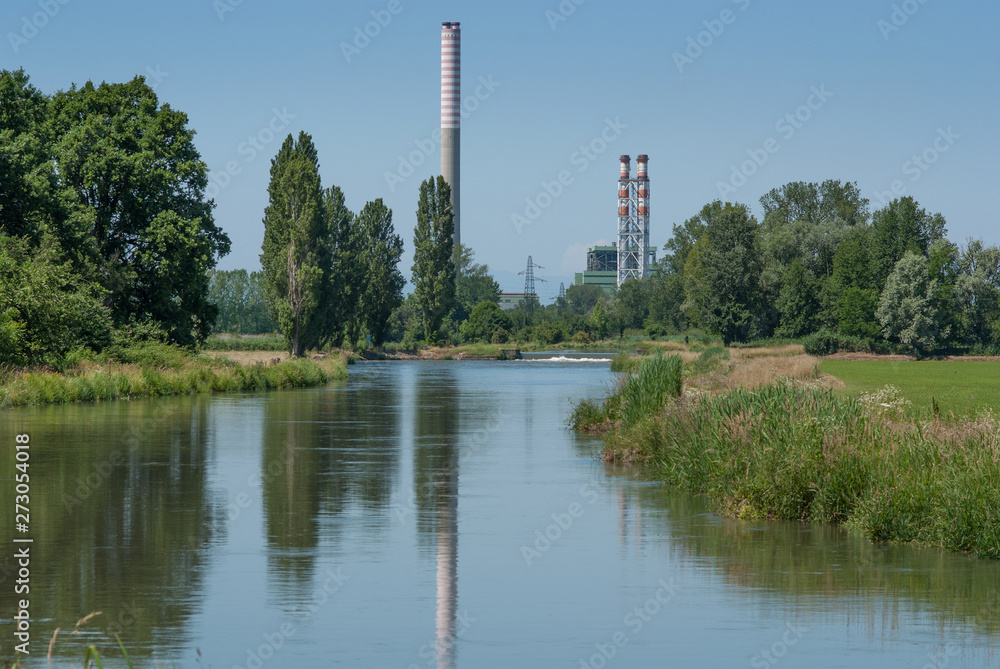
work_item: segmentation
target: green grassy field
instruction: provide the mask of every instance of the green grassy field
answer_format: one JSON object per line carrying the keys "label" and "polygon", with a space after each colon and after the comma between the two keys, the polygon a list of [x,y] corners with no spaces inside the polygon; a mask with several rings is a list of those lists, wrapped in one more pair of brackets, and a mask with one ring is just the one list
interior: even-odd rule
{"label": "green grassy field", "polygon": [[958,415],[988,407],[1000,414],[1000,362],[951,360],[945,361],[840,361],[826,360],[821,363],[821,371],[841,379],[847,385],[839,393],[852,395],[876,391],[889,384],[899,387],[901,395],[911,401],[915,411],[930,411],[933,397],[942,413],[950,411]]}

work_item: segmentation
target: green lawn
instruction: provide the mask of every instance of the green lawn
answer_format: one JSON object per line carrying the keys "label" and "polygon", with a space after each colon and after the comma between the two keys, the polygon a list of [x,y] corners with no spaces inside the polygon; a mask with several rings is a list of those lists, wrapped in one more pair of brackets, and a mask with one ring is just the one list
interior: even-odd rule
{"label": "green lawn", "polygon": [[930,410],[932,397],[936,400],[942,413],[951,411],[958,415],[988,407],[1000,414],[1000,362],[951,360],[947,361],[827,361],[821,362],[821,370],[842,380],[847,386],[839,392],[852,395],[876,391],[890,383],[900,389],[902,396],[913,402],[913,408],[918,411]]}

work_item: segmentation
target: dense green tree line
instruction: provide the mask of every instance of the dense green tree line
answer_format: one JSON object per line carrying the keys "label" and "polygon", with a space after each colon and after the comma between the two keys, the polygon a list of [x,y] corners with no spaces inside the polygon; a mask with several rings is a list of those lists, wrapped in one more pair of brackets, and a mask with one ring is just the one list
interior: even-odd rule
{"label": "dense green tree line", "polygon": [[263,272],[251,272],[242,269],[228,271],[214,270],[210,273],[209,300],[218,306],[219,312],[213,332],[240,334],[269,334],[279,331],[278,325],[271,315],[267,303]]}
{"label": "dense green tree line", "polygon": [[[489,341],[488,331],[507,330],[512,340],[551,343],[572,339],[581,342],[620,336],[628,330],[644,336],[705,332],[729,343],[760,339],[818,337],[827,348],[842,346],[873,350],[904,350],[921,354],[944,351],[1000,353],[1000,249],[973,239],[960,246],[946,239],[946,221],[941,214],[927,212],[911,197],[900,198],[871,213],[856,184],[830,180],[820,183],[794,182],[773,190],[762,197],[763,220],[758,221],[745,204],[713,202],[682,223],[676,225],[650,278],[629,281],[611,296],[593,286],[571,286],[557,303],[532,312],[518,310],[508,313],[510,323],[462,328],[464,337]],[[483,314],[486,324],[496,320]]]}
{"label": "dense green tree line", "polygon": [[889,345],[921,353],[943,350],[983,351],[1000,347],[1000,249],[973,239],[960,247],[946,238],[946,221],[941,214],[927,212],[911,197],[900,198],[872,213],[856,184],[830,180],[820,183],[792,182],[761,197],[764,219],[758,222],[745,205],[714,201],[683,223],[676,226],[652,278],[627,282],[608,304],[628,328],[644,328],[651,334],[700,330],[719,336],[727,343],[774,337],[799,338],[818,333],[855,340],[851,343],[876,349]]}
{"label": "dense green tree line", "polygon": [[455,246],[449,186],[440,176],[419,185],[414,232],[413,293],[403,299],[402,238],[394,228],[392,211],[378,198],[352,213],[340,188],[321,184],[318,150],[306,132],[285,140],[271,164],[260,272],[213,270],[231,243],[213,219],[214,202],[206,197],[208,168],[199,155],[185,114],[160,101],[141,76],[125,84],[89,83],[47,96],[21,71],[0,71],[0,364],[59,366],[74,349],[95,350],[139,339],[160,339],[193,347],[213,331],[252,333],[281,330],[295,356],[315,348],[395,341],[410,345],[440,341],[586,342],[620,336],[629,330],[651,336],[704,331],[729,343],[765,338],[819,337],[871,348],[901,348],[922,353],[941,351],[1000,351],[1000,249],[973,239],[960,246],[947,239],[944,216],[926,211],[911,197],[900,198],[873,212],[853,182],[789,183],[761,197],[762,221],[745,204],[712,202],[674,229],[650,278],[629,281],[611,296],[593,286],[571,286],[555,304],[506,312],[498,309],[499,285],[468,248]]}

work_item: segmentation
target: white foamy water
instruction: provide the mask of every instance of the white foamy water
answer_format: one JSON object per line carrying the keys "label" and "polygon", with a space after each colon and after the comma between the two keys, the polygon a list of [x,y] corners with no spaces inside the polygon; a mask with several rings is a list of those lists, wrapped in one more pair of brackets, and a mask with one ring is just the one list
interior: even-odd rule
{"label": "white foamy water", "polygon": [[583,363],[606,362],[610,362],[612,358],[608,357],[604,358],[576,357],[557,356],[549,358],[525,358],[524,361],[529,362],[578,362]]}

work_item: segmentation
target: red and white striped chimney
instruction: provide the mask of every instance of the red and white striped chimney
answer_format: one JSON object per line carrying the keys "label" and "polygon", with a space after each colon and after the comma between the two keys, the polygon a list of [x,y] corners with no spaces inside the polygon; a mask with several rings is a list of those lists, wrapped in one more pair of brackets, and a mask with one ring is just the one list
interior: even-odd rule
{"label": "red and white striped chimney", "polygon": [[441,174],[451,187],[454,223],[454,244],[460,243],[460,140],[461,94],[460,78],[461,72],[461,31],[459,22],[446,22],[442,24],[441,43]]}
{"label": "red and white striped chimney", "polygon": [[637,158],[637,163],[638,209],[638,215],[641,217],[647,217],[646,222],[648,225],[649,207],[649,180],[647,171],[648,163],[648,155],[644,154],[640,154]]}

